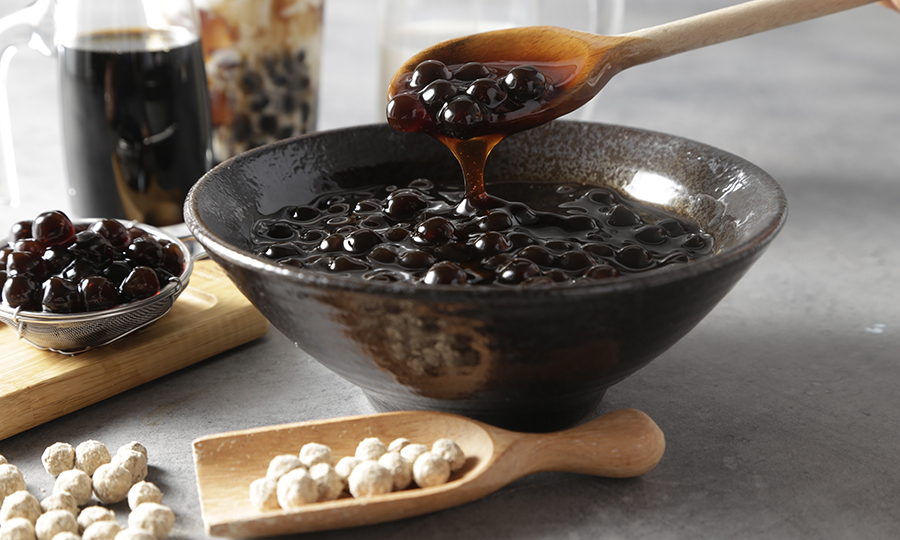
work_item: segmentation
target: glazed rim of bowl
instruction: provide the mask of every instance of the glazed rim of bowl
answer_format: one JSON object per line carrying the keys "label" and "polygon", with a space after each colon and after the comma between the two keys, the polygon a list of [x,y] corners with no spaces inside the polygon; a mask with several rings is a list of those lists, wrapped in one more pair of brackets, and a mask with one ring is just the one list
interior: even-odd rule
{"label": "glazed rim of bowl", "polygon": [[[217,170],[231,167],[238,160],[252,160],[268,153],[274,148],[288,146],[325,134],[339,135],[381,125],[357,126],[306,134],[261,146],[224,161],[203,176],[190,191],[185,202],[185,221],[194,236],[209,253],[232,264],[264,273],[273,273],[314,288],[388,295],[426,297],[439,295],[442,299],[459,298],[513,299],[525,295],[529,297],[580,296],[588,292],[594,294],[663,285],[715,270],[753,256],[767,247],[783,226],[787,216],[787,204],[784,192],[775,180],[763,170],[738,156],[696,141],[652,131],[602,124],[606,127],[631,131],[676,140],[741,165],[742,171],[759,183],[762,190],[770,191],[775,208],[763,221],[757,234],[700,259],[688,263],[595,281],[544,287],[512,287],[440,285],[425,285],[402,282],[388,282],[341,277],[295,267],[286,266],[234,246],[225,241],[207,227],[200,216],[198,195],[206,186],[214,183]],[[556,121],[571,125],[589,125],[585,122]]]}

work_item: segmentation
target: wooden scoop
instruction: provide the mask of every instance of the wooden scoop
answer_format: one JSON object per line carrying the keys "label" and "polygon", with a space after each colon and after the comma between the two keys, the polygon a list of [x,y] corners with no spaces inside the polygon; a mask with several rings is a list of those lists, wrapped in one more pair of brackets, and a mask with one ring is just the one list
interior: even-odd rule
{"label": "wooden scoop", "polygon": [[[408,411],[296,423],[207,436],[193,441],[194,457],[204,522],[210,536],[255,537],[333,529],[379,523],[423,514],[455,506],[478,499],[528,474],[545,471],[562,471],[618,478],[634,477],[651,470],[661,459],[665,445],[663,433],[647,415],[634,409],[621,409],[569,430],[544,434],[527,434],[508,431],[460,416],[440,412]],[[259,511],[250,503],[249,487],[253,480],[265,476],[269,462],[277,454],[298,454],[304,443],[315,442],[331,446],[335,460],[354,453],[359,441],[369,437],[378,437],[386,444],[400,436],[429,446],[437,439],[447,437],[455,440],[468,457],[465,466],[453,474],[447,484],[429,488],[414,488],[366,499],[355,499],[346,494],[334,501],[311,504],[300,510]]]}
{"label": "wooden scoop", "polygon": [[618,36],[597,35],[549,26],[525,27],[476,34],[443,42],[417,53],[400,68],[392,81],[390,95],[398,85],[404,74],[411,72],[422,61],[432,59],[452,65],[475,61],[484,62],[528,63],[543,66],[566,67],[569,74],[565,79],[555,81],[559,95],[549,100],[537,111],[505,121],[498,122],[492,127],[497,132],[510,133],[536,126],[573,111],[591,99],[617,73],[627,68],[676,54],[781,27],[871,3],[877,0],[755,0],[700,15]]}

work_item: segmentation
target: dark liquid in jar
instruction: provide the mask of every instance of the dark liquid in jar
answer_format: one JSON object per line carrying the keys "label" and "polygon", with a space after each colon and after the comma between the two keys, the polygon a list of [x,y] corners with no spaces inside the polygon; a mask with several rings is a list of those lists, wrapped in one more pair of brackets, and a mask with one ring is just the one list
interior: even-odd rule
{"label": "dark liquid in jar", "polygon": [[60,59],[63,126],[70,190],[75,214],[86,217],[112,217],[137,220],[159,226],[182,222],[183,201],[189,189],[211,166],[211,130],[209,102],[200,43],[196,36],[187,36],[155,30],[135,30],[92,34],[80,38],[70,47],[60,47]]}
{"label": "dark liquid in jar", "polygon": [[517,286],[532,286],[576,284],[683,264],[713,252],[713,239],[696,226],[625,199],[609,190],[585,184],[503,182],[490,185],[495,208],[485,211],[464,211],[464,194],[459,185],[437,185],[428,179],[417,179],[402,187],[378,185],[321,195],[307,205],[287,207],[256,222],[252,234],[255,252],[278,263],[336,275],[391,282]]}

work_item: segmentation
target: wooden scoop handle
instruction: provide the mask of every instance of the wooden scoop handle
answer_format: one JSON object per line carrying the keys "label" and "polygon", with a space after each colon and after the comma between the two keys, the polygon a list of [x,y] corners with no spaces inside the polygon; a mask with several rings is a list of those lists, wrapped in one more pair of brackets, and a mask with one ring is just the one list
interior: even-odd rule
{"label": "wooden scoop handle", "polygon": [[683,52],[782,27],[872,3],[877,0],[753,0],[718,10],[626,34],[621,37],[639,38],[631,41],[627,47],[631,50],[626,63],[631,66],[655,60]]}
{"label": "wooden scoop handle", "polygon": [[[611,412],[570,430],[547,434],[526,434],[506,432],[494,436],[500,452],[495,467],[502,469],[509,467],[518,472],[518,476],[545,471],[561,471],[617,478],[624,478],[638,476],[654,468],[661,459],[665,449],[664,434],[654,421],[643,412],[633,409],[623,409]],[[500,450],[500,444],[507,444],[506,449]]]}

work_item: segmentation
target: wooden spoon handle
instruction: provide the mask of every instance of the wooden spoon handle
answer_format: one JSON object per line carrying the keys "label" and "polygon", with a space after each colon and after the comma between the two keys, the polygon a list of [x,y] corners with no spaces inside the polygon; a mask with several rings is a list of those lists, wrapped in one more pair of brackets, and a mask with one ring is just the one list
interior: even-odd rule
{"label": "wooden spoon handle", "polygon": [[625,34],[621,37],[639,38],[628,42],[630,51],[625,57],[629,66],[648,62],[676,54],[820,17],[875,2],[877,0],[754,0],[707,13]]}
{"label": "wooden spoon handle", "polygon": [[665,449],[665,439],[662,431],[652,419],[643,412],[633,409],[623,409],[611,412],[573,429],[549,434],[518,434],[518,438],[511,441],[500,460],[514,465],[520,476],[543,471],[561,471],[617,478],[624,478],[638,476],[654,468],[661,458]]}

